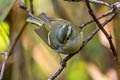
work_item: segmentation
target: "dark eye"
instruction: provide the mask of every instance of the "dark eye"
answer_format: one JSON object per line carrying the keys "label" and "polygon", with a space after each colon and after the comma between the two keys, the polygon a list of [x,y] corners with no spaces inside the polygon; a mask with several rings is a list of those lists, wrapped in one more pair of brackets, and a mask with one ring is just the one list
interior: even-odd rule
{"label": "dark eye", "polygon": [[57,32],[56,37],[59,42],[62,43],[66,42],[69,38],[72,32],[72,30],[71,26],[67,24],[68,25],[63,25]]}
{"label": "dark eye", "polygon": [[66,40],[69,40],[70,36],[69,38],[68,36]]}

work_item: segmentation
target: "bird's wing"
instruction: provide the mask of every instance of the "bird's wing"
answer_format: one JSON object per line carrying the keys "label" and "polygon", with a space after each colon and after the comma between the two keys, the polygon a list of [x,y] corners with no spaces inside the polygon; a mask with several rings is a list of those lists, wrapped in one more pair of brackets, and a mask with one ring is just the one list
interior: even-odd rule
{"label": "bird's wing", "polygon": [[44,40],[47,45],[48,45],[48,34],[49,30],[45,27],[45,23],[40,19],[37,17],[29,17],[29,19],[28,17],[26,21],[36,25],[39,27],[36,29],[35,28],[35,33],[37,33],[40,37],[40,38]]}
{"label": "bird's wing", "polygon": [[49,17],[46,15],[47,14],[42,12],[41,14],[37,16],[39,18],[47,24],[49,30],[51,27],[51,22],[57,20],[55,18]]}
{"label": "bird's wing", "polygon": [[41,27],[39,28],[38,28],[34,30],[36,34],[40,36],[41,40],[42,38],[44,42],[48,45],[49,45],[48,42],[48,31],[45,27]]}

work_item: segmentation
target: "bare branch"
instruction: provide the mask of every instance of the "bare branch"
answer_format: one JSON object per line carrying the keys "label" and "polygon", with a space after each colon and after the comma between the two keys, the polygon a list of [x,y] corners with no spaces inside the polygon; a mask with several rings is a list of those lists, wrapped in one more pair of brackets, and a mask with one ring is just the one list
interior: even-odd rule
{"label": "bare branch", "polygon": [[[8,50],[8,52],[0,52],[0,54],[4,54],[5,57],[3,62],[2,65],[0,75],[0,80],[2,80],[5,68],[7,61],[9,57],[13,51],[13,50],[15,47],[15,46],[20,38],[25,29],[27,24],[28,24],[26,21],[22,28],[13,42],[10,46]],[[26,9],[26,11],[30,14],[28,15],[33,16],[31,12],[31,11],[28,10],[26,6],[25,8],[23,1],[22,3],[22,0],[20,0],[20,7]],[[33,0],[30,0],[31,2],[30,1],[31,5],[31,9],[33,12],[33,5],[32,4]]]}
{"label": "bare branch", "polygon": [[[89,2],[102,5],[112,8],[114,6],[112,4],[104,2],[100,0],[89,0]],[[84,0],[84,1],[85,1],[86,0]]]}
{"label": "bare branch", "polygon": [[[22,2],[22,0],[19,0],[20,1],[20,8],[24,9],[30,16],[33,17],[33,15],[32,12],[24,5],[24,3]],[[33,6],[32,6],[33,7]],[[32,9],[33,9],[33,8]]]}
{"label": "bare branch", "polygon": [[[66,64],[69,59],[70,59],[75,55],[79,53],[84,46],[86,46],[86,45],[96,34],[100,29],[101,28],[96,28],[87,38],[84,42],[83,40],[83,43],[81,47],[76,53],[70,54],[63,59],[62,63]],[[48,80],[53,80],[62,72],[65,67],[64,65],[61,65],[59,68]],[[102,24],[103,27],[108,23],[115,17],[117,13],[113,13],[112,15],[105,20]]]}
{"label": "bare branch", "polygon": [[[108,11],[102,15],[96,18],[99,19],[100,19],[109,15],[113,13],[114,11],[114,9]],[[82,29],[83,28],[87,25],[93,22],[95,22],[95,20],[91,19],[93,20],[87,20],[89,21],[85,23],[80,25],[79,27]]]}
{"label": "bare branch", "polygon": [[30,6],[31,10],[30,8],[32,14],[34,14],[33,5],[33,0],[30,0]]}
{"label": "bare branch", "polygon": [[5,68],[5,66],[7,62],[8,57],[8,53],[6,51],[4,54],[5,57],[3,62],[2,65],[0,73],[0,80],[2,80]]}
{"label": "bare branch", "polygon": [[[115,9],[113,9],[107,12],[101,16],[98,17],[98,19],[100,19],[110,14],[112,15],[109,17],[101,24],[97,20],[96,15],[95,17],[93,13],[93,15],[95,18],[94,20],[90,20],[86,23],[81,25],[82,27],[82,28],[90,23],[95,21],[98,25],[100,27],[96,29],[87,37],[87,38],[82,44],[81,48],[76,52],[65,57],[62,62],[60,67],[59,68],[48,80],[53,80],[63,71],[66,66],[67,61],[73,57],[74,55],[78,54],[81,49],[92,39],[99,30],[102,30],[108,39],[111,47],[112,52],[113,50],[113,55],[114,55],[116,60],[118,60],[114,46],[112,42],[111,37],[104,29],[105,28],[101,28],[103,27],[108,23],[114,18],[118,11],[116,11],[116,13],[112,11]],[[5,56],[2,66],[1,72],[0,75],[0,80],[2,80],[3,74],[4,74],[5,66],[7,62],[8,58],[11,54],[16,44],[20,38],[27,24],[28,23],[25,23],[22,29],[18,35],[15,39],[14,43],[11,45],[8,51],[8,52],[3,53],[1,52],[0,54],[4,54]],[[107,6],[111,8],[113,8],[113,4],[109,4],[102,1],[94,0],[90,0],[88,1],[90,2],[102,5]],[[20,0],[21,5],[20,7],[24,9],[31,17],[34,17],[31,11],[28,9],[27,8],[22,1],[23,0]],[[67,0],[65,1],[69,1],[71,0]],[[85,1],[83,0],[81,0],[81,1]],[[86,3],[87,1],[89,0],[86,0]],[[87,4],[89,5],[89,3],[87,3]],[[73,0],[75,1],[77,1],[75,0]],[[78,2],[79,0],[77,0]]]}
{"label": "bare branch", "polygon": [[[114,11],[114,9],[108,11],[102,15],[96,18],[99,19],[100,19],[109,15],[113,13]],[[89,21],[85,23],[80,25],[79,27],[82,29],[83,28],[87,25],[93,22],[95,22],[95,20],[91,19],[93,20],[87,20]]]}
{"label": "bare branch", "polygon": [[[108,7],[113,8],[113,4],[108,3],[98,0],[88,0],[89,2],[101,5],[103,5]],[[65,0],[63,1],[75,2],[86,1],[84,0]]]}
{"label": "bare branch", "polygon": [[92,10],[88,1],[89,0],[86,0],[86,6],[87,4],[89,14],[90,14],[95,21],[98,26],[104,34],[108,40],[110,45],[110,49],[111,49],[114,56],[114,58],[117,63],[117,65],[120,66],[120,65],[118,65],[119,61],[118,63],[118,58],[117,53],[113,44],[112,40],[112,36],[108,34],[106,30],[102,27],[102,25],[97,19]]}
{"label": "bare branch", "polygon": [[[87,38],[85,42],[86,43],[94,37],[96,33],[100,30],[100,28],[96,28]],[[113,19],[116,15],[116,13],[113,14],[105,20],[102,24],[103,27]]]}
{"label": "bare branch", "polygon": [[10,45],[8,52],[6,52],[4,53],[5,57],[1,68],[0,76],[0,80],[2,80],[5,68],[7,61],[9,57],[13,51],[13,49],[14,49],[16,44],[20,38],[22,34],[26,27],[27,23],[26,21],[25,23],[21,30],[15,39],[13,43],[13,44]]}
{"label": "bare branch", "polygon": [[60,68],[51,76],[50,77],[48,80],[54,80],[61,72],[61,70],[62,72],[65,66],[60,66]]}

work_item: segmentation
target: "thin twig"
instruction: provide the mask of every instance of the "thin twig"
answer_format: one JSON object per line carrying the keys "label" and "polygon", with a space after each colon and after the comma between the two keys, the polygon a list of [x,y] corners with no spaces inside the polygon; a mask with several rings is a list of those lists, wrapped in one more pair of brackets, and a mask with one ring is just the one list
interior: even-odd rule
{"label": "thin twig", "polygon": [[[51,76],[50,77],[48,80],[54,80],[61,72],[61,70],[62,72],[65,66],[60,66],[60,68]],[[57,74],[57,75],[56,76],[56,74]]]}
{"label": "thin twig", "polygon": [[[83,43],[81,47],[76,53],[70,54],[63,59],[62,63],[66,64],[68,60],[72,58],[74,55],[78,54],[78,52],[80,52],[83,47],[93,38],[100,29],[101,28],[96,28],[87,38]],[[63,65],[61,65],[58,70],[54,73],[52,74],[48,80],[53,80],[64,70],[65,66]],[[114,13],[106,19],[102,24],[103,27],[108,23],[115,17],[117,13]]]}
{"label": "thin twig", "polygon": [[114,59],[117,63],[117,65],[120,66],[120,65],[118,65],[119,61],[118,63],[118,58],[117,53],[113,44],[112,40],[112,36],[108,34],[106,30],[102,27],[102,25],[97,19],[93,12],[93,10],[92,10],[88,1],[89,0],[86,0],[86,4],[88,8],[88,11],[91,16],[95,21],[98,26],[104,34],[108,40],[109,44],[110,44],[110,48],[112,51],[114,58]]}
{"label": "thin twig", "polygon": [[[19,40],[26,27],[26,26],[28,23],[26,21],[25,23],[20,31],[14,41],[10,46],[8,50],[8,52],[0,52],[0,54],[4,54],[5,57],[3,62],[2,65],[0,73],[0,80],[2,80],[5,69],[6,64],[9,57],[13,51],[13,50],[15,47],[15,46]],[[25,8],[23,9],[27,9],[26,10],[29,14],[29,15],[33,16],[31,12],[32,11],[29,11],[26,7],[22,7],[24,6],[24,2],[23,4],[22,0],[20,0],[20,7]],[[32,0],[31,1],[31,7],[33,7],[32,2]],[[31,8],[32,10],[34,9],[32,8]]]}
{"label": "thin twig", "polygon": [[7,61],[9,57],[13,51],[13,49],[14,49],[16,44],[20,38],[22,34],[26,27],[27,23],[26,21],[24,25],[18,34],[14,41],[9,48],[8,52],[6,52],[4,53],[5,57],[3,62],[2,65],[0,75],[0,80],[2,80],[5,68]]}
{"label": "thin twig", "polygon": [[[47,80],[54,80],[64,69],[68,60],[70,59],[76,54],[89,42],[95,35],[100,29],[98,27],[97,29],[93,31],[83,43],[80,49],[75,53],[71,54],[64,58],[60,67],[52,76],[49,76],[51,77]],[[113,19],[113,18],[116,14],[113,13],[107,20],[106,18],[106,21],[101,25],[104,26]],[[105,14],[106,16],[112,13],[113,10],[109,10],[111,11],[108,11],[108,13],[106,12]],[[104,15],[103,15],[99,18],[104,17]],[[29,12],[28,13],[29,15]],[[89,23],[88,22],[88,24],[89,24]],[[87,24],[86,23],[86,25],[87,25]]]}
{"label": "thin twig", "polygon": [[[102,5],[112,8],[113,8],[113,5],[109,3],[104,2],[100,0],[89,0],[89,2]],[[84,0],[84,1],[85,1],[86,0]]]}
{"label": "thin twig", "polygon": [[[33,18],[37,19],[41,21],[41,19],[37,17],[34,16],[30,10],[26,7],[22,1],[23,0],[20,0],[20,8],[26,11],[30,17],[35,17]],[[33,7],[32,5],[31,7]]]}
{"label": "thin twig", "polygon": [[[32,18],[33,16],[33,15],[31,11],[26,7],[22,1],[23,0],[19,0],[20,2],[20,8],[24,9]],[[33,7],[33,6],[32,5],[32,7]]]}
{"label": "thin twig", "polygon": [[8,53],[8,58],[10,56],[16,44],[20,38],[28,23],[26,21],[19,33],[15,39],[13,45],[12,43],[8,51],[9,55]]}
{"label": "thin twig", "polygon": [[30,0],[30,8],[32,9],[30,9],[32,13],[33,14],[34,14],[33,5],[33,0]]}
{"label": "thin twig", "polygon": [[[100,19],[109,15],[113,13],[114,11],[114,9],[108,11],[102,15],[96,18],[99,19]],[[95,22],[95,20],[91,19],[93,20],[87,20],[89,21],[85,23],[80,25],[79,27],[82,29],[87,25],[93,22]]]}
{"label": "thin twig", "polygon": [[[101,5],[103,5],[108,7],[113,8],[113,4],[108,3],[98,0],[88,0],[89,2]],[[84,0],[65,0],[63,1],[75,2],[86,1]]]}
{"label": "thin twig", "polygon": [[[0,80],[2,80],[5,68],[7,61],[9,57],[13,51],[14,48],[16,44],[20,38],[25,28],[26,28],[27,23],[26,21],[24,25],[18,34],[14,41],[10,46],[8,52],[3,53],[5,57],[3,62],[2,65],[0,75]],[[21,4],[22,6],[22,3]]]}
{"label": "thin twig", "polygon": [[4,54],[5,58],[4,56],[4,61],[3,61],[0,73],[0,80],[2,80],[5,68],[7,61],[8,57],[8,53],[6,51]]}
{"label": "thin twig", "polygon": [[[52,80],[56,78],[64,69],[68,60],[70,59],[76,54],[89,42],[95,35],[100,29],[101,28],[97,28],[97,29],[93,31],[83,43],[80,49],[75,53],[71,54],[64,58],[62,63],[60,67],[48,80]],[[3,67],[1,71],[2,72],[2,76],[1,79],[2,79],[4,71],[5,66],[9,55],[10,55],[13,50],[13,49],[15,46],[15,45],[19,39],[21,35],[23,32],[23,31],[19,33],[21,34],[17,36],[20,36],[15,38],[19,38],[14,40],[17,41],[11,46],[14,46],[10,48],[8,52],[10,53],[5,55],[8,55],[4,57],[6,58],[5,59],[2,66]],[[110,17],[105,20],[104,23],[100,24],[102,25],[102,27],[106,25],[107,23],[111,21],[116,14],[113,13]],[[24,5],[21,7],[25,9],[26,9],[26,10],[30,16],[33,16],[31,12],[32,11],[30,11],[25,7],[23,7]],[[109,7],[112,5],[108,4],[98,3]],[[90,1],[98,1],[96,0],[88,0]],[[3,73],[2,71],[3,69]],[[94,3],[95,3],[96,2],[94,2]],[[89,23],[88,22],[88,24],[89,24]],[[24,30],[24,29],[23,28],[23,30]],[[1,74],[0,73],[0,75],[1,75]]]}
{"label": "thin twig", "polygon": [[[101,29],[99,28],[97,28],[90,34],[85,42],[86,44],[90,39],[91,41],[92,37],[94,37],[96,33]],[[115,17],[117,13],[115,13],[113,14],[105,20],[102,24],[103,27]]]}

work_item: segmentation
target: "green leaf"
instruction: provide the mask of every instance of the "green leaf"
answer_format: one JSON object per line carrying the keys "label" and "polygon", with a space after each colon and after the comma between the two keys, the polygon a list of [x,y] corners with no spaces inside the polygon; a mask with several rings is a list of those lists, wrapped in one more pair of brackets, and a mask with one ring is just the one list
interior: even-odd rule
{"label": "green leaf", "polygon": [[4,20],[10,10],[13,5],[15,1],[16,0],[0,0],[0,23]]}

